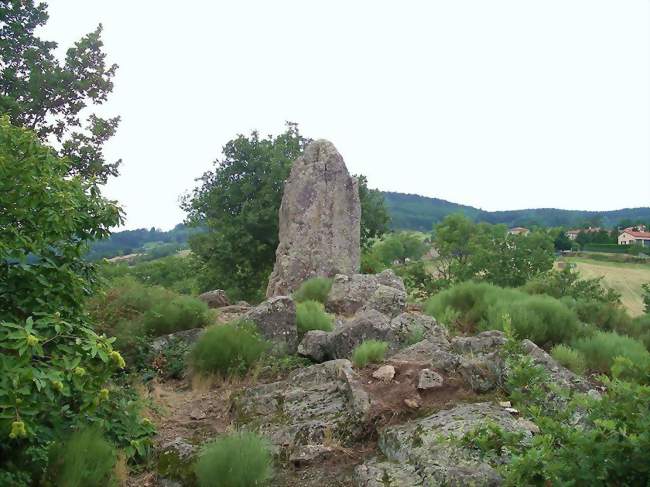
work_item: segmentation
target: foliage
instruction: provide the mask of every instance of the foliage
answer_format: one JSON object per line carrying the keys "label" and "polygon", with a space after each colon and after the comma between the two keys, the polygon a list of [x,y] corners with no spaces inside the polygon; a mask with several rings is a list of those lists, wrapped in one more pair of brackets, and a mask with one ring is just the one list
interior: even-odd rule
{"label": "foliage", "polygon": [[307,300],[317,301],[324,304],[326,301],[332,285],[332,279],[321,277],[314,277],[302,283],[298,289],[293,294],[293,300],[299,303]]}
{"label": "foliage", "polygon": [[580,279],[579,273],[574,271],[567,266],[560,270],[551,270],[537,276],[526,283],[521,289],[530,294],[546,294],[556,298],[569,297],[579,300],[595,301],[604,303],[619,304],[621,295],[614,290],[603,286],[602,281],[603,277],[588,279]]}
{"label": "foliage", "polygon": [[153,336],[158,336],[175,332],[204,326],[210,322],[210,313],[207,304],[196,298],[189,296],[177,295],[168,300],[154,302],[150,308],[146,311],[142,317],[145,331]]}
{"label": "foliage", "polygon": [[367,178],[363,175],[358,175],[357,178],[359,182],[359,191],[362,219],[360,239],[362,249],[368,248],[375,239],[379,238],[385,233],[389,231],[389,226],[391,219],[385,204],[383,195],[378,189],[369,189],[367,183]]}
{"label": "foliage", "polygon": [[254,322],[240,321],[223,325],[213,325],[204,332],[194,346],[190,354],[190,363],[195,371],[201,373],[217,373],[224,376],[243,374],[257,361],[268,348],[268,343],[258,335]]}
{"label": "foliage", "polygon": [[[181,206],[188,214],[189,223],[207,228],[207,232],[192,236],[189,246],[202,263],[200,286],[201,290],[224,288],[232,298],[256,301],[263,297],[265,285],[275,260],[279,228],[278,215],[285,181],[288,177],[293,161],[299,157],[310,140],[301,135],[296,124],[289,123],[285,132],[275,137],[260,138],[256,131],[248,137],[241,135],[227,143],[223,149],[223,159],[215,161],[214,170],[205,173],[191,195],[185,197]],[[365,238],[375,237],[383,232],[386,225],[383,213],[383,201],[377,193],[367,188],[365,178],[359,178],[359,194],[362,199],[361,234]]]}
{"label": "foliage", "polygon": [[109,287],[91,298],[88,302],[89,313],[95,324],[96,331],[116,337],[115,346],[124,353],[124,357],[128,364],[137,368],[143,368],[148,355],[151,337],[182,330],[204,326],[209,323],[212,313],[203,302],[195,298],[180,295],[158,286],[148,286],[137,281],[132,277],[128,276],[111,280]]}
{"label": "foliage", "polygon": [[66,169],[69,175],[78,175],[88,180],[94,178],[103,183],[108,177],[117,175],[117,169],[120,162],[108,163],[103,155],[103,145],[115,133],[120,117],[104,119],[94,114],[88,115],[82,131],[82,116],[90,107],[104,103],[114,87],[112,80],[117,69],[117,64],[107,64],[101,38],[102,28],[101,24],[92,32],[84,36],[66,51],[64,62],[60,62],[55,55],[57,44],[37,37],[35,31],[45,25],[48,19],[47,4],[27,1],[4,1],[0,10],[0,58],[2,62],[2,75],[0,79],[0,115],[7,115],[12,123],[35,131],[42,141],[56,139],[60,146],[60,153],[68,158],[70,163]]}
{"label": "foliage", "polygon": [[405,343],[406,346],[410,346],[420,342],[424,339],[425,331],[424,327],[420,325],[415,325],[410,331],[406,338]]}
{"label": "foliage", "polygon": [[478,279],[502,286],[520,286],[536,275],[551,268],[554,259],[552,239],[546,232],[534,231],[527,235],[510,235],[504,225],[476,224],[460,213],[446,217],[434,230],[434,245],[440,255],[437,261],[438,272],[442,278],[452,282],[460,282],[472,279]]}
{"label": "foliage", "polygon": [[51,482],[55,485],[62,487],[81,487],[93,485],[98,486],[114,486],[118,484],[114,474],[114,469],[116,461],[116,453],[113,447],[103,437],[100,430],[93,428],[87,428],[74,433],[61,444],[55,444],[50,450],[50,459],[48,473]]}
{"label": "foliage", "polygon": [[386,342],[375,340],[365,340],[353,350],[352,357],[352,361],[357,368],[362,368],[371,363],[375,363],[383,361],[385,353],[388,348],[388,343]]}
{"label": "foliage", "polygon": [[628,359],[634,363],[642,365],[646,364],[650,365],[650,354],[641,342],[631,337],[619,335],[614,332],[597,332],[590,336],[577,340],[574,344],[574,348],[583,354],[586,360],[588,369],[595,372],[611,373],[611,369],[617,357],[623,357]]}
{"label": "foliage", "polygon": [[296,319],[298,331],[302,334],[312,330],[333,331],[333,317],[325,312],[323,304],[317,301],[309,300],[308,301],[298,302],[296,306]]}
{"label": "foliage", "polygon": [[180,338],[172,338],[167,342],[165,346],[158,354],[153,357],[152,364],[154,370],[161,376],[166,379],[179,379],[183,377],[186,369],[187,357],[191,348],[187,341]]}
{"label": "foliage", "polygon": [[372,250],[375,254],[380,262],[386,266],[391,266],[394,262],[403,263],[407,260],[420,260],[428,249],[428,247],[421,236],[410,232],[400,232],[385,235],[381,240],[374,244]]}
{"label": "foliage", "polygon": [[643,291],[642,297],[644,305],[644,310],[646,314],[650,314],[650,283],[646,283],[642,285],[642,293]]}
{"label": "foliage", "polygon": [[250,487],[267,485],[272,473],[272,459],[270,447],[266,440],[251,432],[237,432],[230,435],[218,438],[204,448],[195,466],[195,471],[200,487]]}
{"label": "foliage", "polygon": [[553,347],[551,351],[551,355],[558,363],[579,375],[584,375],[586,368],[586,361],[584,355],[580,352],[566,345],[560,344]]}
{"label": "foliage", "polygon": [[519,337],[529,339],[541,345],[550,345],[570,341],[584,332],[575,312],[561,301],[548,296],[530,296],[518,290],[498,287],[487,283],[477,283],[469,281],[452,287],[437,294],[428,301],[424,311],[444,323],[450,313],[454,313],[463,330],[471,332],[478,330],[503,330],[503,318],[506,314],[511,317],[513,328]]}
{"label": "foliage", "polygon": [[[552,384],[543,369],[533,364],[511,336],[507,345],[509,352],[506,358],[510,372],[506,389],[522,414],[540,427],[541,431],[525,443],[504,434],[493,434],[503,442],[501,449],[510,453],[509,462],[494,462],[505,480],[505,485],[645,485],[650,472],[650,468],[645,460],[650,443],[649,429],[650,425],[650,386],[624,381],[619,375],[612,378],[602,377],[606,389],[598,398],[588,394],[576,394]],[[495,443],[478,444],[487,459],[492,459],[490,449]],[[620,371],[635,365],[629,360],[617,359]],[[577,417],[583,418],[578,428],[572,420]]]}
{"label": "foliage", "polygon": [[428,271],[423,261],[417,261],[406,264],[393,267],[395,272],[403,281],[409,296],[416,299],[425,299],[447,286],[448,282],[440,279],[436,279],[432,273]]}
{"label": "foliage", "polygon": [[[96,334],[86,320],[83,306],[86,297],[96,285],[95,268],[81,258],[87,241],[107,235],[110,227],[120,223],[119,209],[101,196],[96,186],[80,177],[71,177],[71,164],[41,144],[33,133],[25,129],[13,127],[4,116],[0,121],[0,279],[0,426],[0,455],[3,459],[2,476],[17,476],[22,470],[35,481],[46,467],[48,456],[44,454],[50,442],[62,439],[67,432],[81,425],[96,423],[106,432],[106,427],[129,422],[124,408],[111,407],[123,394],[110,395],[110,380],[114,372],[125,365],[122,357],[112,346],[113,340]],[[119,449],[125,447],[141,432],[131,429],[111,438]],[[141,433],[144,442],[152,429]]]}

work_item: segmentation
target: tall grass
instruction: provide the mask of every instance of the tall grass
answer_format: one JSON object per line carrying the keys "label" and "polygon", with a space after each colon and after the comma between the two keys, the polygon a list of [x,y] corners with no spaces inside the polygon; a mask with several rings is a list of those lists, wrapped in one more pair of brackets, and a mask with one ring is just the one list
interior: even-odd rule
{"label": "tall grass", "polygon": [[258,360],[268,348],[268,343],[258,335],[255,324],[246,320],[224,325],[215,325],[207,329],[201,336],[190,353],[190,363],[195,371],[204,374],[215,373],[225,376],[243,374]]}
{"label": "tall grass", "polygon": [[293,298],[297,303],[308,301],[317,301],[324,304],[326,301],[332,285],[332,279],[321,277],[314,277],[302,283],[300,287],[293,293]]}
{"label": "tall grass", "polygon": [[296,319],[298,331],[302,333],[313,330],[332,331],[333,329],[333,317],[325,312],[323,304],[317,301],[308,300],[306,301],[297,303],[296,308]]}
{"label": "tall grass", "polygon": [[384,360],[385,353],[388,347],[388,343],[376,340],[366,340],[354,349],[352,355],[352,361],[355,366],[359,368],[363,368],[370,363],[377,363]]}
{"label": "tall grass", "polygon": [[227,436],[219,438],[205,447],[195,465],[195,473],[200,487],[256,487],[266,485],[272,474],[272,461],[270,447],[266,441],[252,432],[238,432]]}
{"label": "tall grass", "polygon": [[583,354],[586,360],[587,366],[592,372],[611,373],[611,368],[614,362],[617,357],[623,357],[628,359],[633,363],[642,367],[650,365],[650,354],[641,342],[631,337],[619,335],[615,332],[596,332],[591,336],[580,339],[575,342],[574,348]]}

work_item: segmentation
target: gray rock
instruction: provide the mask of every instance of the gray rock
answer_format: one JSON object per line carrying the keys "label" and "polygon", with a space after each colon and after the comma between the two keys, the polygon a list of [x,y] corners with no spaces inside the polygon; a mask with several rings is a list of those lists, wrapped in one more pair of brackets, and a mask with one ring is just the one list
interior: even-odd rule
{"label": "gray rock", "polygon": [[352,274],[358,271],[360,263],[360,224],[361,212],[357,179],[350,176],[343,159],[331,142],[321,139],[313,142],[307,146],[302,156],[295,161],[285,185],[279,216],[279,243],[276,253],[276,262],[267,287],[267,297],[290,294],[306,279],[316,276],[332,277],[337,274]]}
{"label": "gray rock", "polygon": [[395,348],[397,343],[388,318],[378,311],[371,309],[361,311],[351,319],[346,321],[332,332],[310,332],[306,333],[299,348],[299,353],[316,361],[320,361],[330,359],[349,358],[354,348],[366,340],[372,339],[386,341]]}
{"label": "gray rock", "polygon": [[180,342],[189,347],[194,344],[205,330],[204,328],[192,328],[194,329],[185,330],[162,336],[155,338],[151,343],[151,350],[156,353],[161,351],[176,342]]}
{"label": "gray rock", "polygon": [[372,377],[379,380],[386,382],[390,382],[394,378],[395,374],[395,368],[391,365],[383,365],[378,368],[373,372]]}
{"label": "gray rock", "polygon": [[172,452],[176,454],[179,458],[184,460],[189,458],[193,455],[195,451],[195,447],[191,444],[181,437],[176,437],[175,439],[168,442],[162,445],[161,448],[162,452]]}
{"label": "gray rock", "polygon": [[460,360],[457,371],[464,381],[473,391],[481,393],[492,391],[501,385],[504,379],[504,363],[497,351],[492,353],[463,356]]}
{"label": "gray rock", "polygon": [[386,485],[431,486],[443,485],[448,486],[495,486],[501,484],[501,478],[491,466],[483,462],[476,453],[447,440],[453,438],[460,438],[465,434],[489,422],[495,423],[506,431],[523,433],[524,437],[530,437],[530,431],[515,418],[501,408],[491,403],[461,404],[449,410],[440,411],[427,417],[383,429],[379,435],[379,447],[386,459],[370,459],[356,469],[355,474],[356,485],[361,487],[382,487]]}
{"label": "gray rock", "polygon": [[361,309],[374,309],[394,318],[406,308],[406,292],[402,280],[389,269],[379,274],[373,275],[366,274],[340,275],[335,276],[326,304],[327,310],[340,315],[351,316]]}
{"label": "gray rock", "polygon": [[227,296],[224,290],[213,290],[201,294],[197,297],[207,304],[209,308],[219,308],[231,305],[230,301]]}
{"label": "gray rock", "polygon": [[488,353],[500,350],[502,346],[506,343],[506,338],[503,332],[495,330],[481,332],[477,336],[463,337],[457,337],[452,340],[452,350],[459,354],[465,354]]}
{"label": "gray rock", "polygon": [[546,370],[553,382],[558,384],[563,387],[583,392],[587,392],[593,387],[588,381],[562,366],[547,353],[529,340],[523,340],[521,344],[523,349],[531,356],[535,364],[542,366]]}
{"label": "gray rock", "polygon": [[433,369],[450,373],[455,372],[461,360],[460,356],[449,351],[450,347],[449,343],[442,340],[438,340],[434,341],[426,339],[402,350],[390,357],[390,361],[398,363],[400,362],[419,363]]}
{"label": "gray rock", "polygon": [[429,369],[422,369],[419,374],[418,383],[417,389],[426,390],[438,388],[442,386],[444,382],[444,378],[436,372]]}
{"label": "gray rock", "polygon": [[295,304],[291,298],[287,296],[278,296],[267,300],[245,313],[242,318],[254,322],[262,336],[273,344],[273,352],[278,354],[287,353],[295,353],[298,345],[298,334],[296,324],[296,313]]}
{"label": "gray rock", "polygon": [[439,344],[445,347],[449,347],[449,335],[446,329],[438,324],[434,318],[417,312],[404,312],[392,319],[390,325],[399,339],[400,343],[405,343],[412,338],[414,334],[422,333],[422,338]]}
{"label": "gray rock", "polygon": [[238,427],[257,429],[271,441],[277,451],[298,462],[318,458],[323,452],[326,441],[334,441],[344,445],[349,444],[366,434],[370,417],[371,402],[349,360],[335,360],[293,371],[286,380],[250,388],[234,398],[232,408]]}

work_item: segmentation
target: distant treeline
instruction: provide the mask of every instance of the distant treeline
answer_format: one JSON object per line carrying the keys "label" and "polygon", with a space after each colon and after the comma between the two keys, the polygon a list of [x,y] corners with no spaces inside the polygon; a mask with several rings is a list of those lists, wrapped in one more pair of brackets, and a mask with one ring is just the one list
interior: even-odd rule
{"label": "distant treeline", "polygon": [[384,192],[385,201],[392,219],[392,227],[396,230],[409,230],[430,231],[435,223],[439,223],[446,215],[453,213],[462,213],[476,222],[485,222],[493,224],[504,224],[510,227],[556,227],[579,228],[587,225],[604,227],[609,229],[622,224],[650,223],[650,207],[633,208],[599,212],[593,211],[565,210],[549,208],[500,211],[488,212],[473,207],[458,204],[435,198],[424,197],[418,195],[389,192]]}
{"label": "distant treeline", "polygon": [[137,253],[143,253],[152,258],[157,258],[172,254],[187,247],[188,238],[192,234],[203,230],[188,227],[183,224],[178,224],[172,230],[166,231],[154,228],[129,230],[115,232],[107,239],[94,242],[85,257],[89,260],[96,260]]}
{"label": "distant treeline", "polygon": [[[473,207],[450,202],[440,199],[393,192],[383,192],[385,202],[391,217],[391,225],[394,230],[414,230],[428,232],[448,214],[462,213],[475,222],[485,222],[493,224],[504,224],[510,227],[520,226],[529,228],[538,227],[555,227],[578,228],[589,225],[602,227],[610,229],[617,225],[632,225],[643,222],[650,223],[650,208],[646,207],[601,212],[553,209],[531,209],[488,212]],[[153,258],[165,256],[187,247],[189,235],[202,230],[190,228],[180,223],[168,232],[153,228],[114,232],[109,239],[95,242],[86,256],[90,261],[135,253],[146,253],[148,257]]]}

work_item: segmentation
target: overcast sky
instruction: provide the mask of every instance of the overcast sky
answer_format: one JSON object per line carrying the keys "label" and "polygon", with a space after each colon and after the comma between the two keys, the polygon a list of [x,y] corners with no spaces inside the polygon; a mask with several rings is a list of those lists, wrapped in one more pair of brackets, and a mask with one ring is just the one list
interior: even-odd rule
{"label": "overcast sky", "polygon": [[120,201],[127,211],[126,228],[151,227],[170,228],[184,217],[177,200],[211,164],[229,138],[256,128],[263,134],[282,132],[286,120],[298,122],[305,136],[330,139],[341,152],[351,172],[366,174],[372,187],[436,197],[489,210],[547,207],[599,210],[650,205],[649,0],[439,1],[263,0],[257,1],[49,0],[50,21],[42,35],[67,47],[102,21],[108,59],[120,65],[114,91],[102,114],[120,114],[123,123],[106,149],[111,158],[124,158],[120,177],[110,182],[105,194]]}

